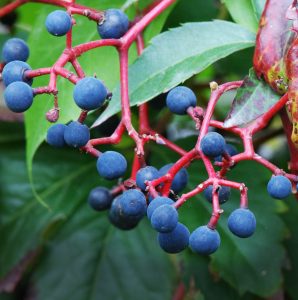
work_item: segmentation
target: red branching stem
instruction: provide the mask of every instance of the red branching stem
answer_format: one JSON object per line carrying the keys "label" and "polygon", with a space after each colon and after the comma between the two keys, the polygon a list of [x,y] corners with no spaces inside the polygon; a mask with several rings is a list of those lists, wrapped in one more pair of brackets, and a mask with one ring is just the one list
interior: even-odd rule
{"label": "red branching stem", "polygon": [[139,135],[135,129],[133,127],[131,121],[131,114],[129,97],[128,84],[128,54],[127,50],[121,50],[119,51],[120,63],[120,71],[121,93],[121,99],[122,119],[123,123],[125,126],[127,130],[129,136],[135,141],[136,145],[136,153],[139,155],[144,155],[143,144],[141,139]]}
{"label": "red branching stem", "polygon": [[78,122],[83,123],[87,117],[88,115],[88,111],[82,110],[80,115],[78,119]]}
{"label": "red branching stem", "polygon": [[72,47],[72,28],[66,35],[66,49],[71,49]]}
{"label": "red branching stem", "polygon": [[118,126],[114,132],[110,137],[99,138],[97,139],[93,139],[89,141],[88,145],[94,146],[106,144],[119,144],[125,131],[125,127],[123,123],[124,122],[120,122]]}
{"label": "red branching stem", "polygon": [[223,211],[220,209],[218,192],[217,191],[218,186],[215,184],[213,184],[212,199],[212,215],[209,221],[208,226],[209,228],[214,229],[215,229],[217,224],[220,217],[220,215]]}
{"label": "red branching stem", "polygon": [[6,15],[10,13],[17,8],[22,5],[30,1],[28,0],[17,0],[15,1],[10,3],[0,9],[0,18],[1,18]]}
{"label": "red branching stem", "polygon": [[269,121],[284,107],[288,100],[288,94],[286,94],[274,105],[264,114],[255,121],[250,127],[252,134],[254,134],[262,129],[266,126],[267,126]]}
{"label": "red branching stem", "polygon": [[41,69],[29,70],[25,71],[24,75],[26,79],[27,78],[29,79],[32,78],[37,77],[50,74],[52,70],[52,68],[39,68]]}
{"label": "red branching stem", "polygon": [[[204,191],[208,186],[213,185],[212,198],[212,215],[208,224],[210,228],[214,229],[223,211],[220,207],[218,194],[220,186],[224,186],[239,190],[240,194],[240,207],[248,208],[247,188],[243,183],[239,183],[226,179],[229,169],[236,164],[244,160],[253,160],[270,170],[274,175],[281,174],[290,179],[294,185],[298,180],[298,150],[291,141],[292,124],[289,119],[285,106],[290,97],[286,94],[265,113],[249,125],[243,128],[238,127],[228,128],[224,127],[224,123],[213,119],[215,107],[223,94],[230,90],[239,88],[243,82],[239,81],[225,83],[219,86],[214,82],[210,84],[211,94],[206,111],[201,107],[190,107],[186,112],[194,122],[199,133],[195,147],[189,151],[184,150],[173,142],[168,140],[150,127],[148,102],[139,106],[139,122],[138,131],[133,127],[132,123],[129,94],[128,57],[128,53],[131,45],[136,41],[138,55],[141,55],[144,48],[144,41],[141,34],[147,26],[172,4],[176,0],[159,0],[145,9],[142,15],[136,17],[126,34],[121,39],[102,39],[73,46],[72,29],[66,36],[66,47],[61,55],[52,67],[25,71],[25,77],[30,78],[46,75],[50,76],[48,85],[43,87],[37,87],[33,89],[35,95],[47,93],[54,95],[54,108],[47,113],[48,120],[54,122],[59,118],[59,112],[57,83],[58,75],[75,84],[81,79],[85,77],[84,71],[77,58],[89,51],[102,47],[114,47],[118,51],[120,64],[121,120],[112,136],[92,139],[81,150],[97,158],[102,153],[95,147],[106,144],[119,144],[123,135],[126,131],[136,144],[136,151],[133,162],[131,177],[120,184],[112,190],[112,195],[117,195],[125,190],[136,186],[135,180],[138,170],[145,165],[144,146],[151,141],[164,146],[177,153],[181,156],[165,175],[150,182],[146,182],[149,193],[153,198],[161,194],[167,197],[171,192],[171,184],[176,174],[183,168],[187,167],[195,160],[202,160],[209,177],[191,191],[182,195],[174,204],[177,209],[189,199]],[[288,140],[291,156],[291,162],[288,168],[296,174],[288,174],[270,162],[255,153],[253,142],[254,134],[265,128],[269,122],[279,111]],[[201,141],[208,132],[209,127],[214,127],[223,131],[227,131],[240,137],[244,147],[244,151],[231,157],[227,153],[223,153],[223,161],[215,163],[201,151],[200,146]],[[0,18],[23,4],[30,2],[36,2],[55,5],[65,8],[70,15],[80,15],[98,23],[104,20],[104,12],[76,4],[74,0],[16,0],[0,9]],[[81,111],[78,121],[83,123],[88,115],[88,111]],[[68,63],[72,64],[75,74],[65,68]],[[257,66],[262,66],[262,61],[257,61]],[[214,165],[222,167],[218,172]],[[0,64],[0,72],[4,65]],[[72,25],[76,25],[75,18]],[[269,37],[270,43],[274,41]],[[259,58],[258,54],[255,58]]]}
{"label": "red branching stem", "polygon": [[147,14],[142,17],[140,21],[135,24],[125,35],[122,39],[122,44],[124,48],[128,49],[130,46],[136,39],[139,34],[155,19],[165,10],[176,1],[174,0],[163,0],[149,11]]}
{"label": "red branching stem", "polygon": [[71,62],[79,78],[84,78],[85,76],[85,74],[81,66],[76,58],[72,60],[71,61]]}

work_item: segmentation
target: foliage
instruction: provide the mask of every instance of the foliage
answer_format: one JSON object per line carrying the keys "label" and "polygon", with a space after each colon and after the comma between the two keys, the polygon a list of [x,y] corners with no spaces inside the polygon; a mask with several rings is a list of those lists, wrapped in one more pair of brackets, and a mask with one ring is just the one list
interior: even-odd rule
{"label": "foliage", "polygon": [[[206,257],[195,255],[188,250],[178,255],[164,254],[157,245],[155,232],[149,227],[148,219],[143,220],[136,230],[127,232],[118,230],[111,225],[105,213],[95,213],[87,206],[86,201],[90,189],[99,185],[111,187],[111,183],[99,177],[93,159],[70,149],[54,150],[43,144],[48,125],[43,116],[51,107],[50,96],[45,95],[36,101],[32,109],[25,114],[25,125],[0,122],[0,234],[1,238],[0,257],[0,300],[12,299],[73,300],[100,299],[138,299],[151,300],[172,299],[178,285],[183,282],[186,288],[186,299],[265,299],[282,290],[292,299],[297,299],[297,286],[293,279],[297,273],[298,263],[295,253],[297,245],[295,218],[298,212],[297,204],[291,199],[283,203],[270,199],[265,190],[271,173],[258,165],[249,162],[234,168],[231,173],[231,179],[246,183],[249,188],[250,207],[257,217],[257,233],[250,240],[241,240],[233,236],[227,229],[227,217],[238,205],[239,193],[233,192],[231,200],[223,206],[225,213],[219,222],[218,229],[222,238],[222,246],[216,254]],[[209,95],[208,83],[216,78],[222,82],[229,78],[241,79],[242,70],[233,53],[253,46],[256,32],[264,1],[245,0],[233,1],[209,1],[208,8],[215,17],[225,19],[206,22],[200,11],[207,5],[205,0],[181,0],[177,5],[169,8],[147,28],[144,34],[147,48],[137,60],[135,47],[130,53],[130,64],[129,74],[132,106],[152,100],[155,105],[151,114],[151,121],[159,126],[166,126],[161,120],[171,120],[164,106],[164,96],[155,97],[184,81],[199,94],[199,101],[204,103]],[[30,64],[36,68],[51,65],[64,47],[64,41],[47,35],[43,24],[46,16],[54,8],[34,3],[18,8],[19,19],[14,30],[15,35],[26,37],[31,49]],[[108,118],[120,112],[119,89],[119,69],[116,52],[110,48],[92,50],[89,56],[80,58],[80,62],[89,75],[96,73],[113,92],[114,96],[107,110],[99,116],[96,112],[90,116],[90,124],[97,126],[107,120],[109,126],[114,126]],[[272,90],[250,72],[235,98],[228,125],[245,125],[269,109],[278,99]],[[181,207],[181,220],[192,232],[198,225],[207,223],[212,207],[200,194]],[[67,122],[78,116],[78,109],[72,102],[72,86],[64,80],[59,83],[60,94],[61,122]],[[81,0],[82,4],[94,6],[98,9],[106,9],[112,6],[124,8],[132,20],[138,10],[153,1],[105,0],[95,4],[90,0]],[[149,143],[150,163],[158,168],[177,159],[177,155]],[[75,44],[97,39],[96,27],[82,18],[77,18],[79,31],[75,35]],[[197,163],[189,168],[190,179],[187,190],[192,189],[199,181],[207,178],[203,164]],[[124,137],[122,144],[114,147],[123,151],[132,162],[133,148],[128,138]],[[253,110],[260,95],[272,99],[262,110]],[[195,143],[195,138],[191,136],[178,141],[184,148],[191,149]],[[219,115],[223,116],[231,103],[229,96],[220,106]],[[176,20],[187,20],[190,11],[195,22],[179,25]],[[100,125],[90,132],[105,136],[105,130]],[[242,59],[252,61],[251,52],[240,52]],[[36,199],[36,193],[50,208],[44,208]],[[48,78],[35,80],[36,85],[44,86]],[[179,125],[175,118],[165,130]],[[0,34],[0,44],[8,38],[9,34]],[[232,22],[226,14],[227,9],[236,23]],[[169,29],[169,24],[175,24],[177,28]],[[224,66],[222,58],[230,62]],[[231,135],[231,141],[240,142]],[[265,130],[265,134],[271,131],[270,127]],[[133,109],[133,118],[137,118]]]}

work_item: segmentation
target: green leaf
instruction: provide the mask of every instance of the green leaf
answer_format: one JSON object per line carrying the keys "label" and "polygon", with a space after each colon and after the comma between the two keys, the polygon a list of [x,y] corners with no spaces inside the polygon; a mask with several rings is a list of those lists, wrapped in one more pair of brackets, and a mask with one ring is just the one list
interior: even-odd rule
{"label": "green leaf", "polygon": [[293,298],[291,299],[296,299],[298,291],[297,283],[296,279],[298,275],[298,260],[297,256],[298,238],[298,231],[297,224],[298,210],[297,201],[291,200],[287,201],[288,211],[282,215],[284,221],[289,231],[285,244],[288,256],[287,259],[285,275],[285,289],[288,294]]}
{"label": "green leaf", "polygon": [[[50,35],[42,24],[44,24],[46,17],[53,9],[53,7],[45,6],[39,11],[39,15],[32,30],[28,41],[31,52],[29,63],[33,69],[50,66],[58,59],[65,47],[65,37],[56,38]],[[26,150],[27,164],[30,175],[32,172],[32,161],[35,153],[40,144],[45,140],[47,130],[51,124],[45,120],[45,113],[53,107],[53,97],[46,95],[39,95],[30,109],[25,115],[27,146]],[[108,88],[112,90],[119,81],[119,68],[118,55],[116,50],[110,47],[106,47],[93,50],[81,56],[79,60],[87,76],[91,76],[95,73],[103,80]],[[75,104],[72,95],[74,86],[64,79],[58,79],[60,115],[59,122],[65,123],[78,118],[80,110]],[[74,28],[73,43],[75,45],[93,40],[99,39],[95,23],[81,17],[75,17],[77,24]],[[160,32],[167,17],[174,5],[172,5],[160,16],[149,25],[144,34],[145,36],[145,41],[148,41],[154,36]],[[80,4],[89,5],[98,9],[106,9],[112,7],[119,7],[126,1],[122,0],[109,1],[111,0],[100,1],[95,5],[94,1],[88,0],[83,0]],[[34,87],[47,85],[49,79],[47,75],[40,78],[36,78],[34,82]],[[136,57],[135,47],[132,47],[132,51],[130,51],[130,61],[134,61]],[[51,45],[51,50],[49,54],[48,45]]]}
{"label": "green leaf", "polygon": [[[253,34],[244,29],[240,26],[229,22],[221,21],[216,21],[212,22],[189,23],[161,34],[153,39],[151,44],[129,69],[129,85],[131,106],[139,105],[150,100],[161,93],[165,92],[199,72],[203,70],[216,61],[236,51],[253,46],[255,38]],[[120,103],[120,94],[119,87],[114,90],[113,98],[108,107],[97,120],[93,126],[97,126],[121,110]]]}
{"label": "green leaf", "polygon": [[182,263],[184,264],[184,275],[186,284],[190,284],[191,281],[194,280],[196,289],[202,291],[205,300],[212,300],[216,299],[227,300],[251,300],[256,297],[246,294],[244,297],[239,295],[237,291],[228,284],[222,279],[218,277],[216,273],[212,273],[209,266],[210,264],[210,257],[195,254],[189,250],[184,252]]}
{"label": "green leaf", "polygon": [[[156,235],[145,220],[135,230],[124,232],[108,224],[106,215],[91,214],[87,211],[85,202],[76,212],[55,238],[46,247],[48,254],[37,267],[33,278],[38,296],[44,300],[52,299],[59,300],[71,299],[76,300],[91,300],[102,299],[159,300],[170,299],[174,291],[175,271],[167,255],[161,251],[156,241]],[[68,275],[60,277],[67,270]]]}
{"label": "green leaf", "polygon": [[251,0],[236,0],[238,1],[230,0],[223,0],[223,1],[230,13],[235,22],[241,25],[249,30],[253,32],[256,32],[258,28],[258,20],[255,14],[254,8]]}
{"label": "green leaf", "polygon": [[[242,295],[248,292],[255,294],[262,297],[267,297],[274,294],[279,289],[282,282],[282,269],[284,261],[285,253],[282,243],[285,232],[285,227],[279,216],[275,213],[276,205],[276,200],[269,197],[266,188],[267,183],[271,175],[270,172],[258,164],[250,162],[241,162],[227,174],[227,179],[245,183],[249,190],[248,194],[249,198],[249,207],[256,217],[257,221],[257,228],[255,234],[250,238],[246,239],[242,239],[235,236],[230,232],[227,226],[227,218],[232,211],[239,208],[240,198],[239,192],[233,190],[231,198],[228,202],[221,206],[224,211],[219,221],[217,228],[221,237],[221,243],[220,247],[215,254],[211,255],[211,263],[210,267],[214,275],[219,278],[228,283]],[[191,232],[198,227],[207,224],[210,218],[212,208],[210,203],[205,199],[203,195],[199,195],[190,199],[179,209],[179,218],[182,223],[186,224]],[[188,168],[189,176],[189,183],[186,192],[191,190],[199,185],[202,181],[206,180],[206,172],[201,164],[195,163]],[[158,153],[153,161],[153,166],[159,166],[163,163],[174,162],[178,159],[172,154],[160,147],[151,153]],[[185,147],[189,148],[195,145],[196,139],[190,140],[180,143]],[[194,277],[198,276],[208,278],[210,274],[203,275],[194,267],[193,272]],[[206,287],[209,281],[206,278],[206,282],[202,282],[201,288]],[[268,255],[270,252],[275,255]],[[191,261],[186,264],[192,264]],[[212,292],[216,293],[216,289]]]}
{"label": "green leaf", "polygon": [[256,15],[258,19],[259,20],[261,16],[265,6],[266,0],[251,0],[252,2],[253,7]]}
{"label": "green leaf", "polygon": [[265,81],[261,79],[258,79],[253,69],[251,69],[248,76],[244,80],[242,85],[237,91],[236,97],[233,101],[232,107],[230,112],[223,125],[227,128],[235,126],[244,125],[249,123],[257,118],[266,112],[280,99],[279,95],[275,93]]}

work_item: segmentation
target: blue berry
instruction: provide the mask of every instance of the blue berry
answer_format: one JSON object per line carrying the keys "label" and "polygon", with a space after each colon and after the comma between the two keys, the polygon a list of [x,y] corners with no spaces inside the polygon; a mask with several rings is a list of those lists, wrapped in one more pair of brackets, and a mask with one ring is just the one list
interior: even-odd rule
{"label": "blue berry", "polygon": [[55,36],[62,36],[69,32],[72,26],[72,21],[70,15],[64,11],[60,10],[56,10],[49,14],[46,19],[45,25],[49,33]]}
{"label": "blue berry", "polygon": [[203,153],[208,156],[212,157],[216,157],[223,154],[223,153],[225,149],[225,141],[223,137],[223,136],[218,133],[214,132],[210,132],[206,134],[201,141],[200,146]]}
{"label": "blue berry", "polygon": [[25,111],[32,105],[33,101],[33,91],[31,87],[27,84],[23,82],[13,82],[5,89],[4,94],[4,99],[7,106],[11,111],[19,113]]}
{"label": "blue berry", "polygon": [[[238,150],[232,145],[230,144],[226,144],[224,149],[226,150],[223,150],[231,156],[237,155],[238,154]],[[213,159],[217,162],[222,162],[223,158],[222,155],[220,155],[216,157]]]}
{"label": "blue berry", "polygon": [[242,238],[246,238],[251,236],[255,231],[256,227],[256,219],[254,215],[249,209],[240,208],[238,209],[237,209],[231,213],[228,219],[228,226],[231,232],[237,236]]}
{"label": "blue berry", "polygon": [[95,78],[91,77],[87,77],[85,78],[80,80],[75,86],[73,94],[74,99],[76,104],[81,108],[85,110],[92,110],[101,107],[105,100],[107,96],[107,90],[103,83],[99,80]]}
{"label": "blue berry", "polygon": [[117,152],[113,151],[106,151],[100,155],[97,161],[97,169],[100,175],[101,176],[106,179],[110,180],[115,179],[121,177],[125,174],[127,167],[127,162],[124,156],[121,154]]}
{"label": "blue berry", "polygon": [[[229,200],[230,194],[231,194],[231,190],[230,187],[224,186],[220,186],[219,188],[218,195],[219,199],[219,203],[222,204]],[[203,193],[204,193],[205,198],[211,203],[212,203],[212,197],[213,185],[211,185],[206,188]]]}
{"label": "blue berry", "polygon": [[147,166],[147,167],[142,168],[137,172],[136,177],[136,183],[138,187],[145,191],[147,186],[146,187],[145,181],[151,181],[158,178],[159,177],[159,173],[157,169],[151,166]]}
{"label": "blue berry", "polygon": [[61,148],[59,147],[64,147],[66,143],[65,144],[64,136],[65,130],[67,127],[66,125],[62,124],[55,124],[48,129],[47,134],[46,140],[48,144],[52,145],[50,146]]}
{"label": "blue berry", "polygon": [[113,199],[112,195],[108,189],[104,187],[97,187],[93,189],[92,189],[88,197],[88,202],[91,207],[95,210],[98,211],[102,211],[108,209],[111,205]]}
{"label": "blue berry", "polygon": [[14,82],[21,81],[28,83],[26,84],[32,85],[33,80],[31,79],[26,79],[25,76],[25,71],[27,70],[31,70],[31,67],[26,63],[22,61],[12,61],[5,65],[3,69],[2,76],[5,87]]}
{"label": "blue berry", "polygon": [[158,236],[158,241],[160,246],[165,252],[175,254],[173,253],[178,253],[182,251],[188,246],[190,233],[188,229],[184,224],[178,223],[174,230],[168,233],[159,233]]}
{"label": "blue berry", "polygon": [[77,148],[81,147],[86,145],[90,138],[90,134],[89,129],[87,126],[76,121],[74,121],[69,124],[65,130],[64,135],[64,139],[66,143],[70,146]]}
{"label": "blue berry", "polygon": [[190,235],[189,244],[192,251],[199,254],[208,255],[213,253],[217,250],[220,245],[220,237],[218,233],[215,229],[212,229],[207,226],[200,226]]}
{"label": "blue berry", "polygon": [[190,107],[195,107],[196,105],[197,100],[195,95],[193,91],[187,87],[183,86],[180,86],[173,88],[168,94],[166,98],[166,103],[170,111],[173,113],[180,115],[186,114],[187,109]]}
{"label": "blue berry", "polygon": [[8,40],[7,40],[4,45],[2,51],[2,58],[5,63],[9,63],[9,62],[17,60],[26,62],[29,56],[29,48],[25,41],[21,39],[17,38],[12,38]]}
{"label": "blue berry", "polygon": [[131,217],[136,217],[140,219],[146,214],[147,205],[146,200],[146,199],[143,193],[138,190],[134,189],[132,189],[124,192],[121,197],[119,201],[122,211],[123,215]]}
{"label": "blue berry", "polygon": [[97,25],[98,32],[102,39],[116,39],[120,38],[127,32],[129,25],[129,21],[127,16],[125,13],[118,9],[109,9],[105,11],[104,18],[103,22]]}
{"label": "blue berry", "polygon": [[138,217],[131,217],[123,215],[122,210],[122,206],[120,202],[122,195],[120,195],[113,200],[109,213],[109,219],[112,224],[118,228],[124,230],[129,230],[134,228],[138,225],[139,221],[140,221]]}
{"label": "blue berry", "polygon": [[147,211],[147,216],[149,220],[151,219],[152,215],[156,208],[160,207],[161,206],[166,204],[170,205],[174,203],[174,201],[169,198],[165,197],[158,196],[152,200],[148,206]]}
{"label": "blue berry", "polygon": [[[183,190],[186,186],[188,182],[188,173],[186,169],[185,168],[181,168],[183,169],[180,169],[174,177],[174,178],[171,185],[171,189],[176,193],[178,193]],[[160,177],[166,174],[173,165],[174,164],[167,164],[159,170]]]}
{"label": "blue berry", "polygon": [[267,190],[270,196],[277,199],[283,199],[287,197],[291,194],[292,190],[292,185],[290,180],[286,177],[281,175],[276,175],[278,176],[273,176],[268,183],[267,188]]}
{"label": "blue berry", "polygon": [[177,225],[178,223],[178,215],[177,211],[173,206],[168,204],[164,204],[155,209],[151,217],[151,224],[153,228],[159,232],[163,233],[167,233],[173,231]]}

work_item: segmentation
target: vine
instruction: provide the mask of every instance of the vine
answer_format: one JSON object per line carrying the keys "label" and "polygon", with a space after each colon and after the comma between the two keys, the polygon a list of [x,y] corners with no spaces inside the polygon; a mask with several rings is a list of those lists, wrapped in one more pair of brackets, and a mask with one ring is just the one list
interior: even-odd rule
{"label": "vine", "polygon": [[[82,79],[86,77],[85,73],[78,60],[81,55],[85,55],[92,49],[109,46],[115,47],[119,54],[121,93],[121,119],[114,133],[108,137],[91,139],[79,149],[99,159],[102,154],[97,146],[120,143],[123,136],[126,132],[135,143],[135,154],[130,177],[113,189],[111,193],[115,197],[127,190],[135,189],[139,190],[137,179],[138,172],[146,166],[145,152],[144,147],[146,143],[153,142],[168,148],[180,155],[180,159],[172,165],[165,175],[145,181],[146,187],[144,192],[148,202],[150,197],[155,198],[160,196],[167,197],[174,196],[177,201],[173,204],[174,208],[178,209],[191,198],[212,186],[212,215],[208,224],[209,229],[214,230],[223,211],[220,204],[219,194],[220,188],[226,187],[238,190],[240,194],[240,209],[248,209],[247,188],[244,183],[228,180],[226,176],[231,168],[242,161],[251,160],[263,165],[276,177],[281,176],[289,180],[295,193],[298,180],[298,152],[296,146],[298,133],[297,96],[296,64],[297,58],[297,40],[295,30],[295,24],[297,9],[297,1],[267,1],[260,23],[255,53],[254,66],[257,75],[264,78],[273,89],[280,94],[280,100],[265,113],[259,117],[255,121],[244,127],[236,126],[227,129],[223,122],[213,119],[215,107],[223,94],[231,90],[236,90],[243,86],[243,81],[230,82],[219,85],[215,82],[210,83],[211,93],[207,108],[189,105],[186,112],[193,121],[198,132],[198,139],[192,150],[186,151],[151,128],[148,113],[150,104],[142,104],[139,108],[139,127],[137,131],[133,126],[132,122],[129,95],[128,60],[128,51],[134,42],[137,46],[138,54],[141,55],[144,48],[142,33],[146,27],[172,4],[176,0],[161,0],[155,2],[131,23],[127,32],[120,39],[101,39],[74,46],[72,40],[72,29],[67,32],[65,49],[53,66],[32,70],[25,70],[24,75],[26,80],[45,75],[51,75],[47,86],[33,88],[34,97],[40,94],[52,94],[54,99],[54,106],[46,115],[48,122],[56,122],[59,118],[59,104],[57,82],[59,75],[75,85]],[[253,136],[266,127],[271,119],[280,113],[288,140],[291,157],[289,169],[293,174],[288,173],[273,164],[256,153],[253,143]],[[210,127],[239,136],[242,141],[244,148],[243,152],[231,155],[225,148],[222,153],[223,159],[213,164],[213,158],[207,155],[202,148],[202,140],[208,136]],[[59,0],[16,0],[0,9],[0,17],[4,16],[25,3],[32,2],[51,4],[65,8],[75,25],[74,15],[81,15],[100,25],[105,22],[105,12],[76,4],[75,1]],[[171,189],[175,177],[182,169],[187,167],[196,160],[202,160],[209,177],[192,190],[179,196]],[[88,116],[88,111],[82,110],[78,118],[78,122],[83,124]],[[290,31],[286,16],[294,21],[294,30]],[[76,72],[69,72],[65,67],[69,62]],[[111,98],[112,94],[108,92],[107,99]]]}

